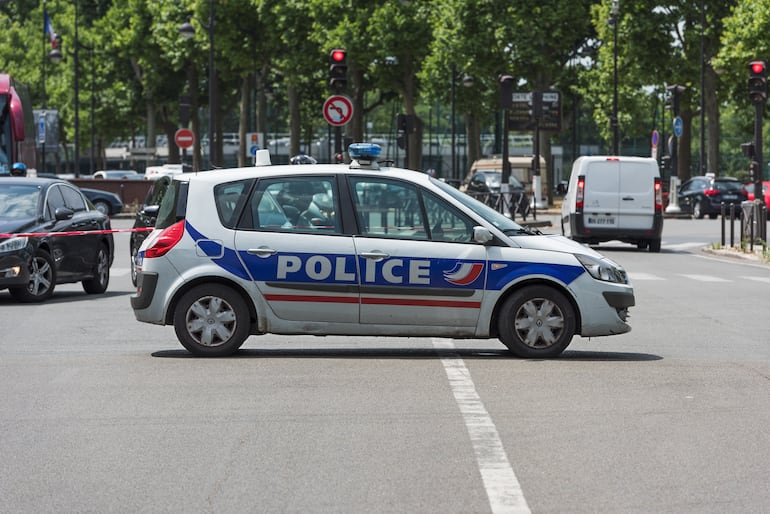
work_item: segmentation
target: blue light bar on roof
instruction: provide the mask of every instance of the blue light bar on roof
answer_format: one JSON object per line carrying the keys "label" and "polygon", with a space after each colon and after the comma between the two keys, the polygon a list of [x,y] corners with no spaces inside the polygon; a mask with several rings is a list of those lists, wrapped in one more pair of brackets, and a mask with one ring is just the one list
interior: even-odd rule
{"label": "blue light bar on roof", "polygon": [[348,152],[351,159],[367,161],[374,161],[381,155],[381,148],[379,145],[372,143],[354,143],[349,146]]}

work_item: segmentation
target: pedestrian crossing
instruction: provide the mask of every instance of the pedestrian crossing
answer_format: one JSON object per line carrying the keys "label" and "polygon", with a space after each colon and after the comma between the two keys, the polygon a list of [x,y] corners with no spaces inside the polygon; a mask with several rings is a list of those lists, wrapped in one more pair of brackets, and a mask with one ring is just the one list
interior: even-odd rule
{"label": "pedestrian crossing", "polygon": [[746,281],[767,283],[770,284],[770,276],[739,275],[727,277],[721,277],[712,275],[692,274],[679,274],[675,273],[666,276],[641,272],[627,272],[632,282],[664,281],[668,280],[681,278],[690,281],[705,283],[732,283]]}

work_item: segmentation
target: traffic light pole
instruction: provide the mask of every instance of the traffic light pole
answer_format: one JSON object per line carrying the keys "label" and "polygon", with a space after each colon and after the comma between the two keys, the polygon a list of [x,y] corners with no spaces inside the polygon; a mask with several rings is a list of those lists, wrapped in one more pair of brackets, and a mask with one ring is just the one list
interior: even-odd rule
{"label": "traffic light pole", "polygon": [[754,235],[766,242],[766,226],[758,222],[763,218],[760,214],[759,208],[762,204],[759,202],[764,202],[764,195],[762,191],[763,171],[762,131],[763,125],[763,113],[764,103],[755,103],[754,145],[754,160],[757,164],[753,179],[754,183],[754,188],[755,208],[754,213],[756,220],[756,225],[759,233]]}

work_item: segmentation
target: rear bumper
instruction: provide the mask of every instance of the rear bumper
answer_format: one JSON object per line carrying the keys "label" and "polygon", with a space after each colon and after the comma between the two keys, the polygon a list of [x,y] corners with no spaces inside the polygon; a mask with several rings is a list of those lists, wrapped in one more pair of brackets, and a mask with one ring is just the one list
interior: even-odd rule
{"label": "rear bumper", "polygon": [[653,220],[652,227],[648,229],[602,228],[586,227],[583,212],[571,213],[565,223],[569,223],[571,237],[573,239],[588,243],[595,243],[613,240],[618,240],[626,242],[647,241],[654,239],[660,239],[663,227],[663,213],[660,210],[653,215]]}

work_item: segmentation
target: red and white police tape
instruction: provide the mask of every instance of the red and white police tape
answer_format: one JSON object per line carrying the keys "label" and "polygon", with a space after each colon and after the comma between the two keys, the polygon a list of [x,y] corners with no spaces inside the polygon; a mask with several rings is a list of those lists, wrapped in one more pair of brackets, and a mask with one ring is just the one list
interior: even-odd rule
{"label": "red and white police tape", "polygon": [[153,228],[128,228],[126,229],[112,229],[102,230],[80,231],[48,232],[15,233],[0,233],[0,238],[23,237],[39,237],[62,236],[98,235],[105,234],[123,232],[146,232],[154,230]]}

